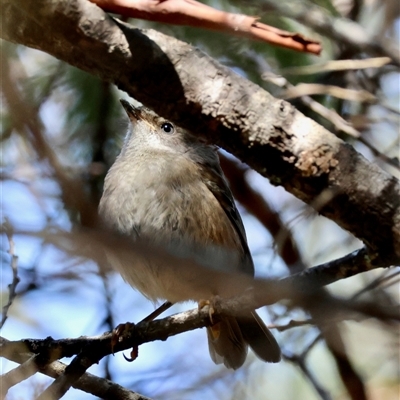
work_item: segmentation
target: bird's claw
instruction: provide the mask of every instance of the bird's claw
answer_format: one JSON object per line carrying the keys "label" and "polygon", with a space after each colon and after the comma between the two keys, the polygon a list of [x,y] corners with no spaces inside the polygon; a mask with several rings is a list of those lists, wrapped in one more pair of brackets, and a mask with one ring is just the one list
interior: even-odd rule
{"label": "bird's claw", "polygon": [[[113,330],[111,340],[111,349],[113,356],[114,354],[114,349],[116,345],[120,342],[125,333],[130,331],[133,328],[134,324],[132,323],[126,322],[128,323],[121,324],[119,325]],[[134,347],[131,352],[130,357],[125,357],[127,356],[123,355],[125,359],[129,362],[133,361],[137,358],[138,354],[138,347]]]}
{"label": "bird's claw", "polygon": [[213,316],[215,313],[217,303],[221,300],[220,296],[216,295],[209,300],[200,300],[198,303],[198,309],[200,310],[206,306],[210,307],[209,308],[208,312],[211,324],[212,325],[214,325]]}

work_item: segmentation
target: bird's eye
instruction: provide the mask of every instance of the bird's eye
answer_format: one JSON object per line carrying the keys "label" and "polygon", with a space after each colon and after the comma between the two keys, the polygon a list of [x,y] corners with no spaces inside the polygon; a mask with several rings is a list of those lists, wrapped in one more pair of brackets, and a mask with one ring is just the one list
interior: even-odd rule
{"label": "bird's eye", "polygon": [[165,133],[170,134],[174,133],[174,127],[171,123],[167,122],[166,122],[161,125],[161,128]]}

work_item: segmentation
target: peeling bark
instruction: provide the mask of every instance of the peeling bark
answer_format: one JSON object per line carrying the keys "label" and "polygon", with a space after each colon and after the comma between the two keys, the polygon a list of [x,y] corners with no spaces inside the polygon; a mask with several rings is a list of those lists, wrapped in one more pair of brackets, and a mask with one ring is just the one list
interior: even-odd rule
{"label": "peeling bark", "polygon": [[276,185],[280,185],[362,240],[369,248],[392,263],[398,263],[400,258],[400,188],[398,180],[368,161],[351,147],[319,125],[299,112],[287,102],[274,98],[260,87],[237,75],[202,52],[180,41],[152,30],[137,29],[112,18],[93,4],[83,0],[60,1],[50,0],[3,0],[1,4],[2,37],[7,40],[42,50],[66,62],[114,84],[163,116],[223,147],[246,162]]}

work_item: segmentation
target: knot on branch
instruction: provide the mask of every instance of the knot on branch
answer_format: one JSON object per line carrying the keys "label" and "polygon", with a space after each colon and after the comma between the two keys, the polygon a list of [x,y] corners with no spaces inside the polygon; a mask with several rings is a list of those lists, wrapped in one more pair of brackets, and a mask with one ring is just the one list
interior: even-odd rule
{"label": "knot on branch", "polygon": [[301,171],[303,176],[308,177],[318,177],[324,174],[328,174],[330,170],[337,166],[339,162],[334,156],[334,152],[331,146],[327,144],[322,144],[314,149],[307,151],[302,151],[299,156],[296,166]]}

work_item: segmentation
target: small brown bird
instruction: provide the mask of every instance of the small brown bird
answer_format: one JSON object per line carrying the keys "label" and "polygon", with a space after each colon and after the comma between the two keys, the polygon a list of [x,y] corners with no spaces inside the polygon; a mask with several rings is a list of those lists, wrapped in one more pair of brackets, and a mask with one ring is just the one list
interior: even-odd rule
{"label": "small brown bird", "polygon": [[[220,166],[216,148],[201,141],[187,131],[164,119],[145,107],[136,108],[126,101],[120,100],[131,122],[122,150],[106,177],[99,212],[108,225],[122,233],[134,237],[139,236],[164,243],[168,242],[190,248],[194,256],[201,260],[206,250],[208,255],[231,257],[231,262],[223,264],[227,272],[243,272],[254,276],[254,265],[248,246],[243,224]],[[237,369],[245,362],[248,344],[258,357],[267,362],[279,362],[281,355],[277,342],[255,311],[243,317],[225,317],[214,326],[207,330],[211,358],[217,364],[224,363],[227,368]],[[186,278],[161,271],[162,266],[145,260],[139,265],[123,265],[115,266],[127,282],[153,301],[161,299],[174,303],[179,301],[209,299],[218,294],[210,289],[208,293],[194,291],[189,293]]]}

